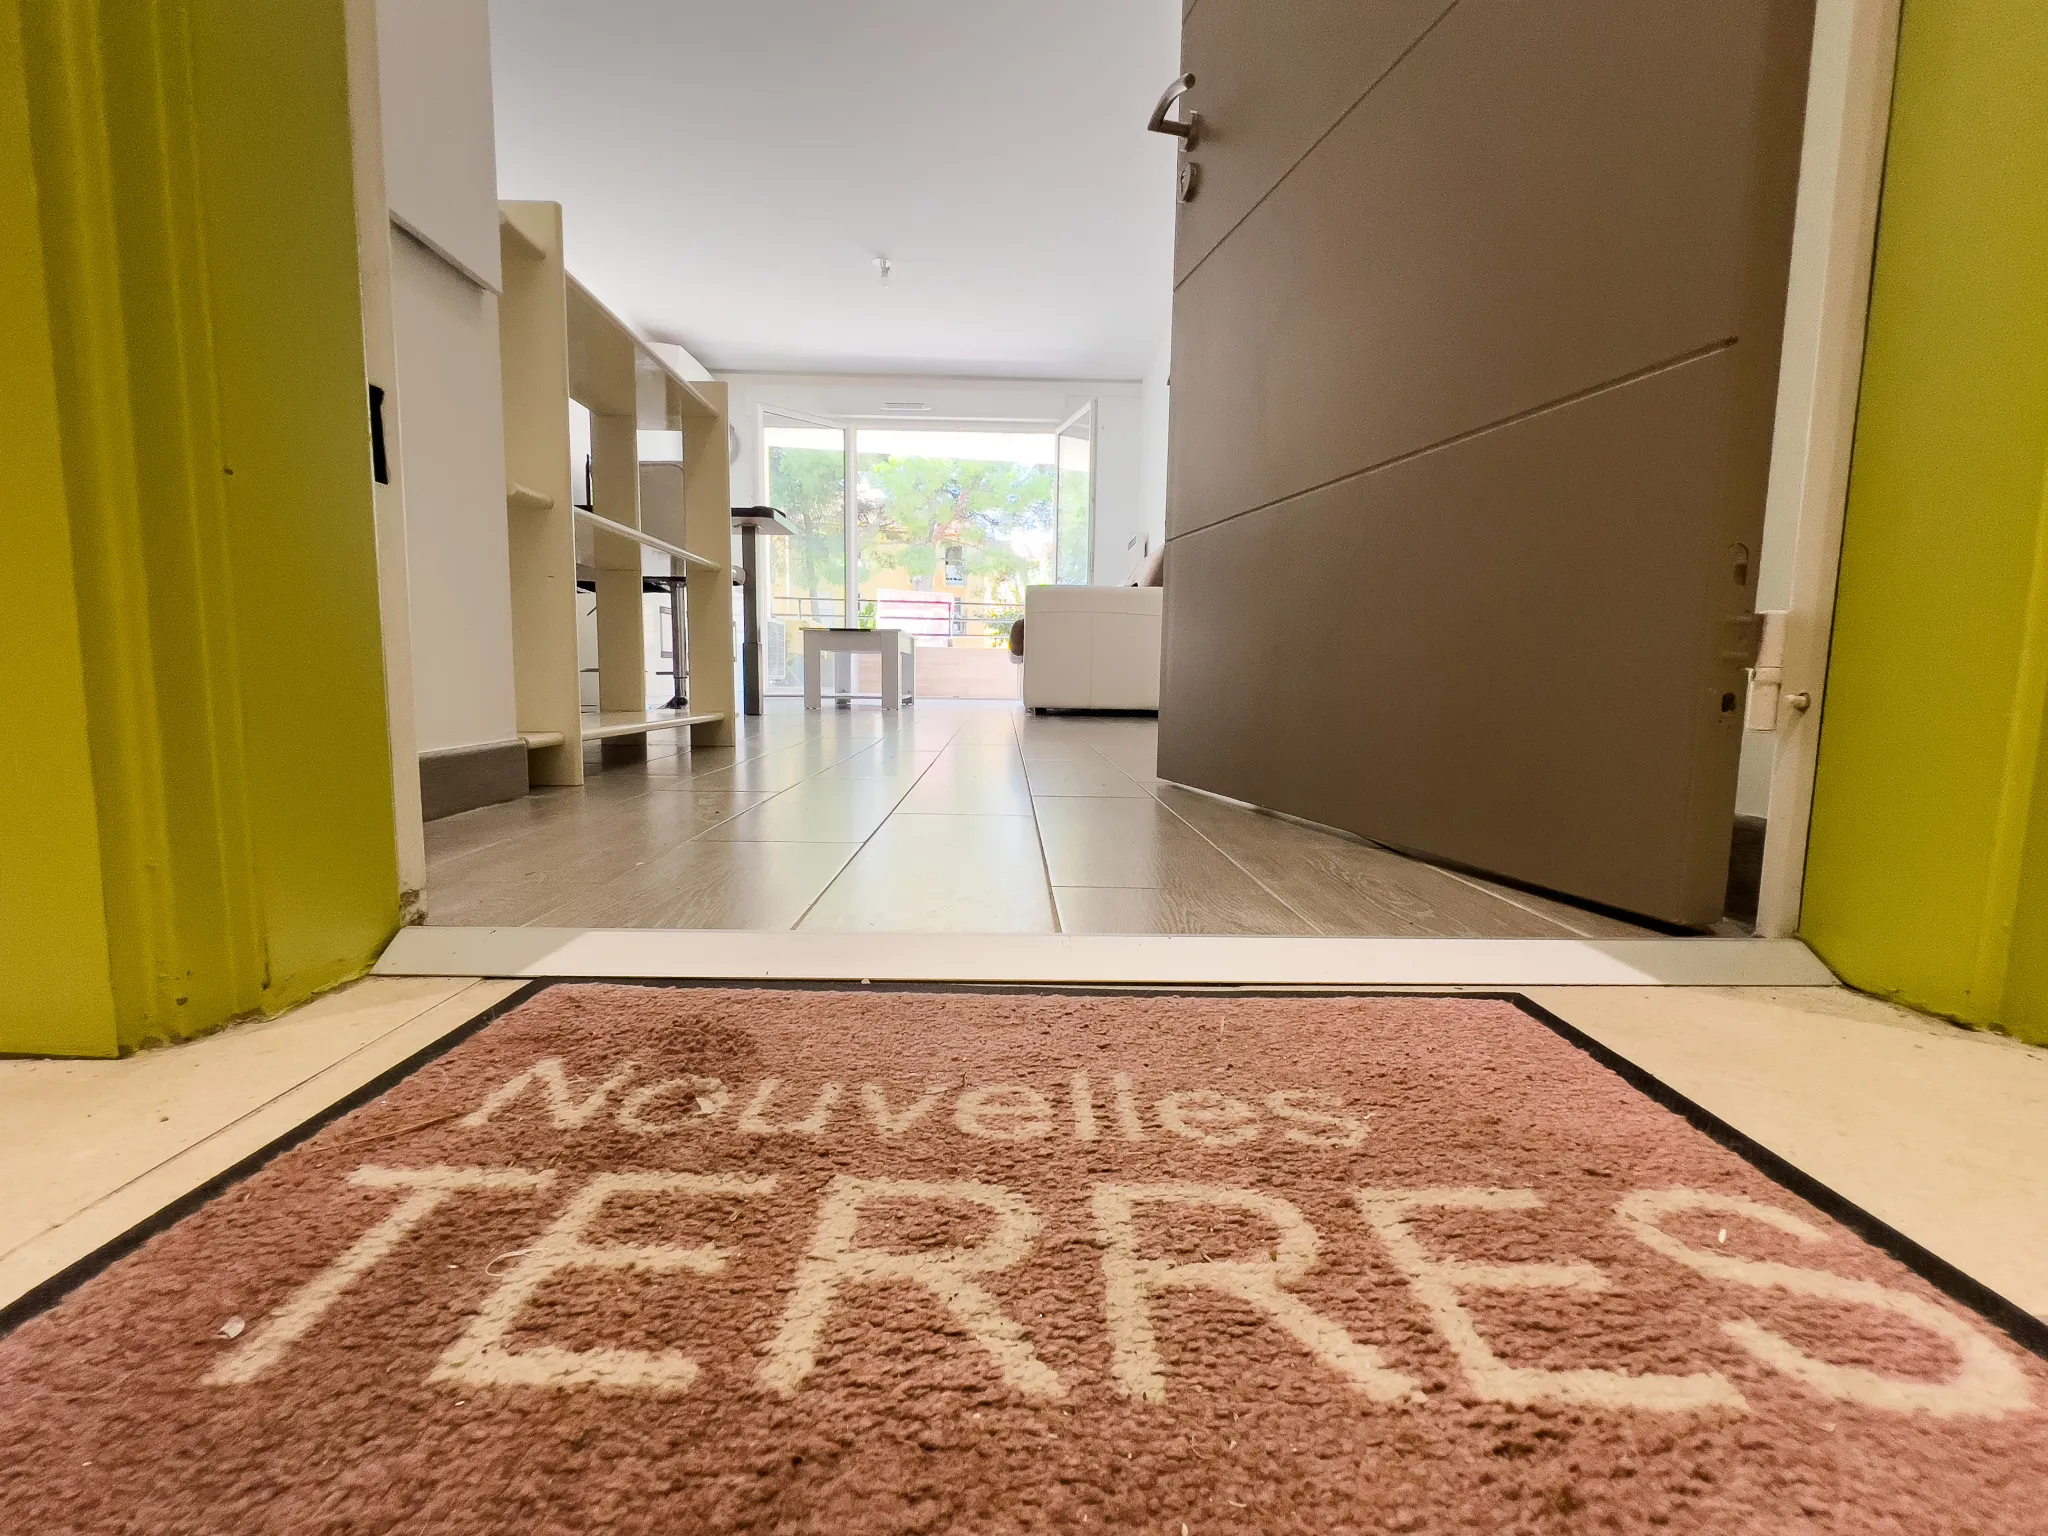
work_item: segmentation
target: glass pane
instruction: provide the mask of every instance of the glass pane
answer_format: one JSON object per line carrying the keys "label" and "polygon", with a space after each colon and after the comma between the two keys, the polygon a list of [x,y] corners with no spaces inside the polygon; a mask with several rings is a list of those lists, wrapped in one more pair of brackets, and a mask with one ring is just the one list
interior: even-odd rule
{"label": "glass pane", "polygon": [[1054,567],[1054,438],[1048,433],[876,429],[859,431],[858,623],[910,630],[925,648],[984,653],[981,660],[963,656],[942,669],[955,696],[1013,697],[1017,685],[1007,652],[1009,627],[1022,613],[1024,587],[1051,581]]}
{"label": "glass pane", "polygon": [[1086,585],[1092,580],[1093,527],[1092,443],[1094,408],[1093,402],[1061,428],[1057,438],[1056,584]]}
{"label": "glass pane", "polygon": [[770,414],[764,419],[764,445],[768,460],[769,504],[783,510],[795,532],[790,536],[762,538],[757,557],[766,562],[763,577],[767,611],[762,616],[764,689],[778,693],[801,692],[803,685],[801,628],[807,625],[845,626],[844,429],[785,420]]}

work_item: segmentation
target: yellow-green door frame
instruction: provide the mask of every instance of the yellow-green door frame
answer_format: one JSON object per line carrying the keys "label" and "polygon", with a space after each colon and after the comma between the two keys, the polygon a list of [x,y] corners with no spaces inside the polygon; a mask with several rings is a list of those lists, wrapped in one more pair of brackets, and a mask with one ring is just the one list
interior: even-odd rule
{"label": "yellow-green door frame", "polygon": [[380,635],[342,0],[0,0],[0,246],[12,331],[0,370],[0,411],[17,503],[0,522],[16,590],[0,645],[15,704],[8,813],[1,821],[0,1051],[109,1055],[288,1006],[365,969],[398,924],[399,901]]}
{"label": "yellow-green door frame", "polygon": [[2040,772],[2048,681],[2048,9],[2037,0],[1905,0],[1801,915],[1801,934],[1850,984],[1946,1015],[2048,1042],[2048,776]]}

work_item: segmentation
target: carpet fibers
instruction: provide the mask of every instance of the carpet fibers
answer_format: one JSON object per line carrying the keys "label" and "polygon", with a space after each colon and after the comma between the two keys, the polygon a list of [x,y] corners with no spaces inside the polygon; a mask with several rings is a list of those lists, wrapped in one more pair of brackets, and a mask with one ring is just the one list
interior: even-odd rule
{"label": "carpet fibers", "polygon": [[1476,998],[1124,997],[552,986],[221,1193],[0,1339],[0,1529],[26,1533],[945,1531],[1337,1532],[2038,1533],[2048,1529],[2048,1372],[2033,1353],[1508,1002]]}

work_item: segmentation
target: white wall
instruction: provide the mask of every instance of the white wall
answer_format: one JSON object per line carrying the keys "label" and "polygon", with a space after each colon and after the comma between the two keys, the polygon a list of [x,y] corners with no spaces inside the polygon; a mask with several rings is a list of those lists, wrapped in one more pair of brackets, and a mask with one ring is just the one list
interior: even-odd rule
{"label": "white wall", "polygon": [[388,204],[393,220],[483,287],[499,292],[501,286],[488,0],[378,0],[377,21]]}
{"label": "white wall", "polygon": [[[765,468],[759,452],[760,411],[764,405],[829,417],[857,427],[913,429],[963,428],[988,431],[1050,432],[1090,398],[1098,401],[1095,582],[1114,585],[1126,582],[1137,557],[1129,543],[1141,526],[1140,386],[1134,381],[971,379],[937,376],[729,373],[718,375],[730,384],[730,416],[740,448],[732,468],[732,496],[737,504],[765,499]],[[884,401],[918,401],[932,408],[922,412],[885,412]]]}
{"label": "white wall", "polygon": [[1141,526],[1152,550],[1163,546],[1168,495],[1169,377],[1171,358],[1171,324],[1163,331],[1153,360],[1141,385],[1139,438],[1140,444],[1140,474],[1139,497]]}
{"label": "white wall", "polygon": [[1135,392],[1098,396],[1094,465],[1096,470],[1093,581],[1098,585],[1120,585],[1128,583],[1141,559],[1144,538],[1142,497],[1142,402]]}
{"label": "white wall", "polygon": [[421,752],[504,741],[516,735],[497,299],[409,235],[392,230],[392,300],[398,380],[395,396],[402,438],[415,710]]}
{"label": "white wall", "polygon": [[377,0],[379,110],[389,207],[396,383],[390,406],[398,416],[417,747],[421,752],[506,741],[516,735],[497,295],[501,283],[488,0]]}

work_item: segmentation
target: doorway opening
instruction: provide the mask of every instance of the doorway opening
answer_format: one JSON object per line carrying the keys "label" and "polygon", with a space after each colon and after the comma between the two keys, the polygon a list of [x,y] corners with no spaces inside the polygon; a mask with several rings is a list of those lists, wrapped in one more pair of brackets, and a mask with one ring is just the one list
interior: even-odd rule
{"label": "doorway opening", "polygon": [[[1496,187],[1501,155],[1460,150],[1461,182],[1381,174],[1391,141],[1366,125],[1482,101],[1503,52],[1459,53],[1460,28],[1503,26],[1577,70],[1621,45],[1598,31],[1563,44],[1517,17],[1458,16],[1422,37],[1362,15],[1327,100],[1262,125],[1301,153],[1258,152],[1250,116],[1275,100],[1205,9],[1182,40],[1180,119],[1154,111],[1154,190],[1179,166],[1176,237],[1155,250],[1146,324],[1098,356],[1039,357],[1015,338],[981,349],[967,323],[1026,310],[1040,289],[1009,280],[972,312],[949,307],[966,250],[861,255],[857,287],[802,240],[786,244],[807,274],[744,330],[685,291],[633,299],[680,339],[652,344],[699,369],[696,347],[728,388],[732,503],[779,508],[789,528],[759,533],[759,626],[745,625],[770,709],[601,782],[607,828],[634,828],[589,884],[659,861],[678,889],[753,882],[776,859],[818,888],[783,926],[819,926],[831,883],[868,881],[880,853],[939,815],[1029,816],[1059,930],[1485,935],[1776,932],[1759,832],[1788,847],[1801,824],[1774,791],[1797,774],[1763,737],[1813,729],[1783,712],[1743,741],[1745,660],[1768,566],[1753,527],[1706,539],[1727,484],[1798,510],[1828,494],[1779,495],[1799,402],[1782,394],[1773,452],[1761,358],[1785,335],[1788,379],[1828,348],[1763,311],[1739,313],[1703,243],[1785,245],[1794,219],[1855,233],[1854,200],[1794,176],[1801,90],[1793,27],[1773,41],[1770,228],[1755,209],[1685,197],[1702,240],[1670,241],[1671,221],[1642,217],[1698,175],[1677,128],[1714,148],[1743,104],[1726,93],[1601,95],[1616,120],[1665,122],[1663,158],[1599,175],[1608,140],[1577,141],[1581,96],[1540,92],[1556,163],[1628,239],[1595,238],[1524,179]],[[1154,585],[1171,548],[1155,633],[1173,637],[1166,723],[1027,716],[1018,706],[1089,710],[1035,693],[1055,628],[1029,639],[1034,688],[1024,688],[1007,635],[1030,585]],[[879,657],[821,646],[836,702],[819,716],[803,709],[805,629],[889,629],[912,641],[925,724],[883,717]],[[1432,217],[1362,217],[1359,241],[1316,239],[1316,219],[1351,202],[1303,194],[1317,176],[1385,198],[1448,198],[1516,237],[1422,249]],[[1638,276],[1647,307],[1625,327],[1585,320],[1586,264],[1528,244],[1531,233],[1576,239]],[[1512,292],[1494,366],[1412,387],[1464,353],[1433,335],[1464,297]],[[1097,606],[1060,593],[1075,669],[1092,680],[1117,654]],[[1277,282],[1268,255],[1314,251],[1299,277],[1360,301],[1341,313]],[[1629,23],[1675,81],[1700,73],[1701,57],[1649,21]],[[1835,74],[1822,47],[1812,74],[1816,102],[1882,97]],[[1700,400],[1735,401],[1754,431],[1705,434]],[[1457,263],[1521,248],[1519,288]],[[1267,354],[1325,358],[1343,389],[1267,364]],[[1795,261],[1786,308],[1811,331],[1814,281]],[[1739,16],[1702,32],[1755,63]],[[1005,719],[932,719],[949,703],[1001,705]],[[650,654],[649,687],[688,669],[681,657]],[[1073,862],[1072,848],[1116,845],[1130,861]],[[1099,132],[1127,149],[1142,130],[1136,113]],[[1724,851],[1725,797],[1739,814],[1733,869]],[[561,812],[561,848],[596,835]],[[716,822],[678,818],[674,789]],[[650,610],[642,630],[658,653],[663,618]],[[1494,132],[1499,112],[1458,117]],[[1784,697],[1818,700],[1804,677]]]}

